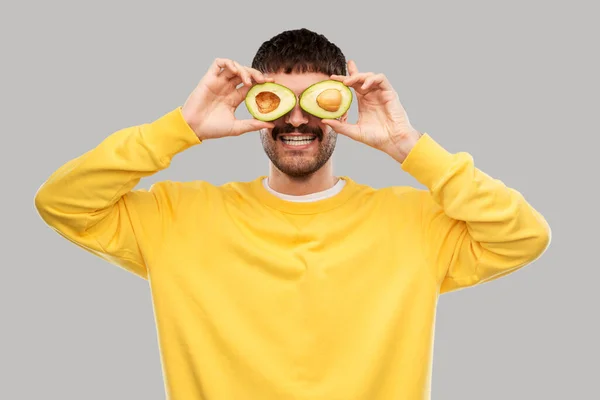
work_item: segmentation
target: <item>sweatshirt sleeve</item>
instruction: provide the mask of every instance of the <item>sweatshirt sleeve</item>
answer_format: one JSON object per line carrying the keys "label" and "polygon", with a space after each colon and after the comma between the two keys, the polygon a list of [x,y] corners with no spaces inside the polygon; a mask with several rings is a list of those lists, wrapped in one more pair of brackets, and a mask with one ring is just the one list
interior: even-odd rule
{"label": "sweatshirt sleeve", "polygon": [[96,147],[61,166],[41,185],[35,196],[35,207],[45,223],[62,236],[86,250],[145,279],[149,276],[144,252],[151,237],[158,234],[168,218],[171,201],[167,198],[170,194],[166,183],[156,184],[148,190],[134,188],[142,178],[156,173],[168,167],[176,154],[201,142],[184,120],[179,107],[152,122],[122,129],[111,134]]}
{"label": "sweatshirt sleeve", "polygon": [[409,173],[429,190],[421,191],[424,197],[421,206],[424,250],[439,279],[441,293],[453,291],[499,278],[530,264],[542,255],[550,244],[551,232],[549,225],[542,215],[528,203],[521,193],[475,168],[472,156],[464,152],[453,154],[447,151],[428,134],[423,134],[402,165],[402,169]]}

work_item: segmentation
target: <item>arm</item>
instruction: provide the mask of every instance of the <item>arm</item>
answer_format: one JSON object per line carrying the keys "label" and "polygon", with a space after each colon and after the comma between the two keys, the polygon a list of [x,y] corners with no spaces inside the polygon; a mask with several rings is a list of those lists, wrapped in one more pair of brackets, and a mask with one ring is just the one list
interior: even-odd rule
{"label": "arm", "polygon": [[551,231],[544,217],[530,205],[519,192],[475,168],[473,158],[467,153],[450,154],[428,135],[424,135],[413,145],[401,167],[429,189],[423,192],[422,212],[423,238],[427,257],[435,268],[441,284],[441,293],[448,292],[496,279],[519,269],[539,258],[548,247],[551,239]]}
{"label": "arm", "polygon": [[170,201],[167,200],[166,183],[154,185],[150,190],[133,190],[140,180],[168,167],[173,157],[178,153],[201,142],[183,118],[180,107],[152,122],[119,130],[106,138],[94,149],[70,161],[55,171],[36,193],[35,204],[40,216],[48,225],[62,236],[90,252],[141,277],[146,278],[148,271],[144,255],[150,236],[163,228],[163,221],[168,217]]}
{"label": "arm", "polygon": [[[150,190],[132,190],[141,179],[167,168],[175,155],[205,140],[238,135],[263,128],[273,128],[273,123],[253,119],[237,120],[235,112],[254,83],[273,81],[254,69],[242,66],[229,59],[217,58],[213,63],[183,105],[153,122],[123,129],[112,134],[96,148],[69,162],[53,173],[37,192],[35,199],[36,208],[44,221],[61,235],[85,249],[144,278],[148,278],[149,266],[146,261],[153,247],[150,238],[168,228],[178,196],[175,183],[163,182],[152,186]],[[237,88],[237,80],[245,84]]]}
{"label": "arm", "polygon": [[439,279],[441,292],[447,292],[495,279],[515,271],[540,257],[550,243],[551,232],[547,223],[541,215],[527,203],[521,194],[475,168],[472,157],[466,153],[450,154],[428,135],[423,135],[413,127],[396,91],[384,74],[361,73],[351,59],[348,63],[349,76],[332,75],[332,78],[354,88],[358,105],[359,118],[356,124],[349,124],[345,120],[323,119],[323,123],[330,126],[337,132],[382,151],[400,163],[403,169],[429,189],[422,192],[422,234],[425,252],[430,264],[434,266]]}

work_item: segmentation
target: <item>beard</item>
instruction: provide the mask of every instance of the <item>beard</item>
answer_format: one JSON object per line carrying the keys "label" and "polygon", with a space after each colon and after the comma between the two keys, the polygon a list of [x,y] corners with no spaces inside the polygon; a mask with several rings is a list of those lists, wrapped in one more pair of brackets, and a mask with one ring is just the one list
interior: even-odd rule
{"label": "beard", "polygon": [[[261,141],[265,152],[273,164],[278,170],[292,178],[300,179],[309,177],[325,165],[332,155],[335,148],[337,137],[337,133],[331,129],[326,133],[320,128],[315,126],[303,125],[296,127],[290,124],[274,127],[270,134],[265,130],[260,130]],[[316,155],[312,150],[309,154],[306,150],[297,150],[282,148],[281,135],[287,133],[303,133],[316,135],[315,141],[317,145]]]}

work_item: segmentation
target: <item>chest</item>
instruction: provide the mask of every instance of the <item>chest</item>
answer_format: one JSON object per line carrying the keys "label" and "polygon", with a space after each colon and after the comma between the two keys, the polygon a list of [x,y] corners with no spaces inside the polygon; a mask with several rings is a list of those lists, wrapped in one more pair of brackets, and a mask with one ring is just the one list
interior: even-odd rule
{"label": "chest", "polygon": [[206,215],[171,230],[164,238],[156,262],[160,267],[154,268],[190,282],[217,282],[226,290],[245,290],[251,283],[261,290],[278,290],[282,287],[293,287],[299,290],[358,293],[364,286],[385,288],[391,285],[429,278],[420,239],[418,222],[413,215],[401,212],[381,214],[360,208],[350,213],[344,212],[309,215],[291,215],[260,210],[251,211],[234,209],[218,213],[218,219]]}

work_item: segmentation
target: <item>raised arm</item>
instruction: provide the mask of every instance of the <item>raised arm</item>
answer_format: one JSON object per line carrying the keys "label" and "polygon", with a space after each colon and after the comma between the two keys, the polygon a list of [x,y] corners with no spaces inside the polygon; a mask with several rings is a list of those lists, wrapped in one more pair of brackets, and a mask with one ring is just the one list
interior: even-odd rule
{"label": "raised arm", "polygon": [[172,219],[180,185],[168,182],[157,183],[148,190],[133,190],[139,181],[168,167],[175,155],[205,140],[238,135],[258,129],[272,127],[272,123],[252,119],[238,120],[234,113],[251,86],[268,80],[260,72],[226,59],[216,59],[184,104],[153,122],[126,128],[113,133],[93,149],[61,166],[39,189],[35,197],[35,205],[42,219],[57,232],[72,242],[104,259],[144,278],[148,277],[148,258],[153,247],[149,239],[162,231]]}
{"label": "raised arm", "polygon": [[467,153],[451,154],[443,148],[428,134],[422,134],[412,126],[397,93],[384,74],[360,73],[353,61],[348,61],[349,76],[331,76],[355,89],[358,105],[358,120],[356,124],[333,120],[323,120],[337,132],[382,151],[401,164],[402,168],[427,187],[427,191],[421,191],[420,205],[423,221],[422,237],[425,244],[426,255],[436,270],[443,293],[494,279],[512,272],[537,259],[549,245],[551,233],[547,222],[524,198],[520,193],[475,168],[472,157]]}
{"label": "raised arm", "polygon": [[152,122],[123,129],[111,134],[92,150],[68,162],[55,171],[39,189],[35,197],[35,205],[41,217],[50,227],[69,240],[108,261],[145,278],[148,272],[143,253],[152,231],[163,229],[163,222],[169,212],[167,196],[170,192],[164,183],[154,185],[150,190],[133,190],[140,180],[168,167],[173,157],[178,153],[201,142],[182,117],[179,108]]}
{"label": "raised arm", "polygon": [[423,243],[427,257],[436,270],[441,286],[442,293],[456,290],[502,277],[527,265],[539,258],[547,248],[551,239],[551,231],[547,222],[540,213],[529,204],[521,193],[476,168],[472,156],[464,152],[453,154],[448,152],[427,134],[418,140],[401,167],[429,189],[422,192],[421,206]]}

